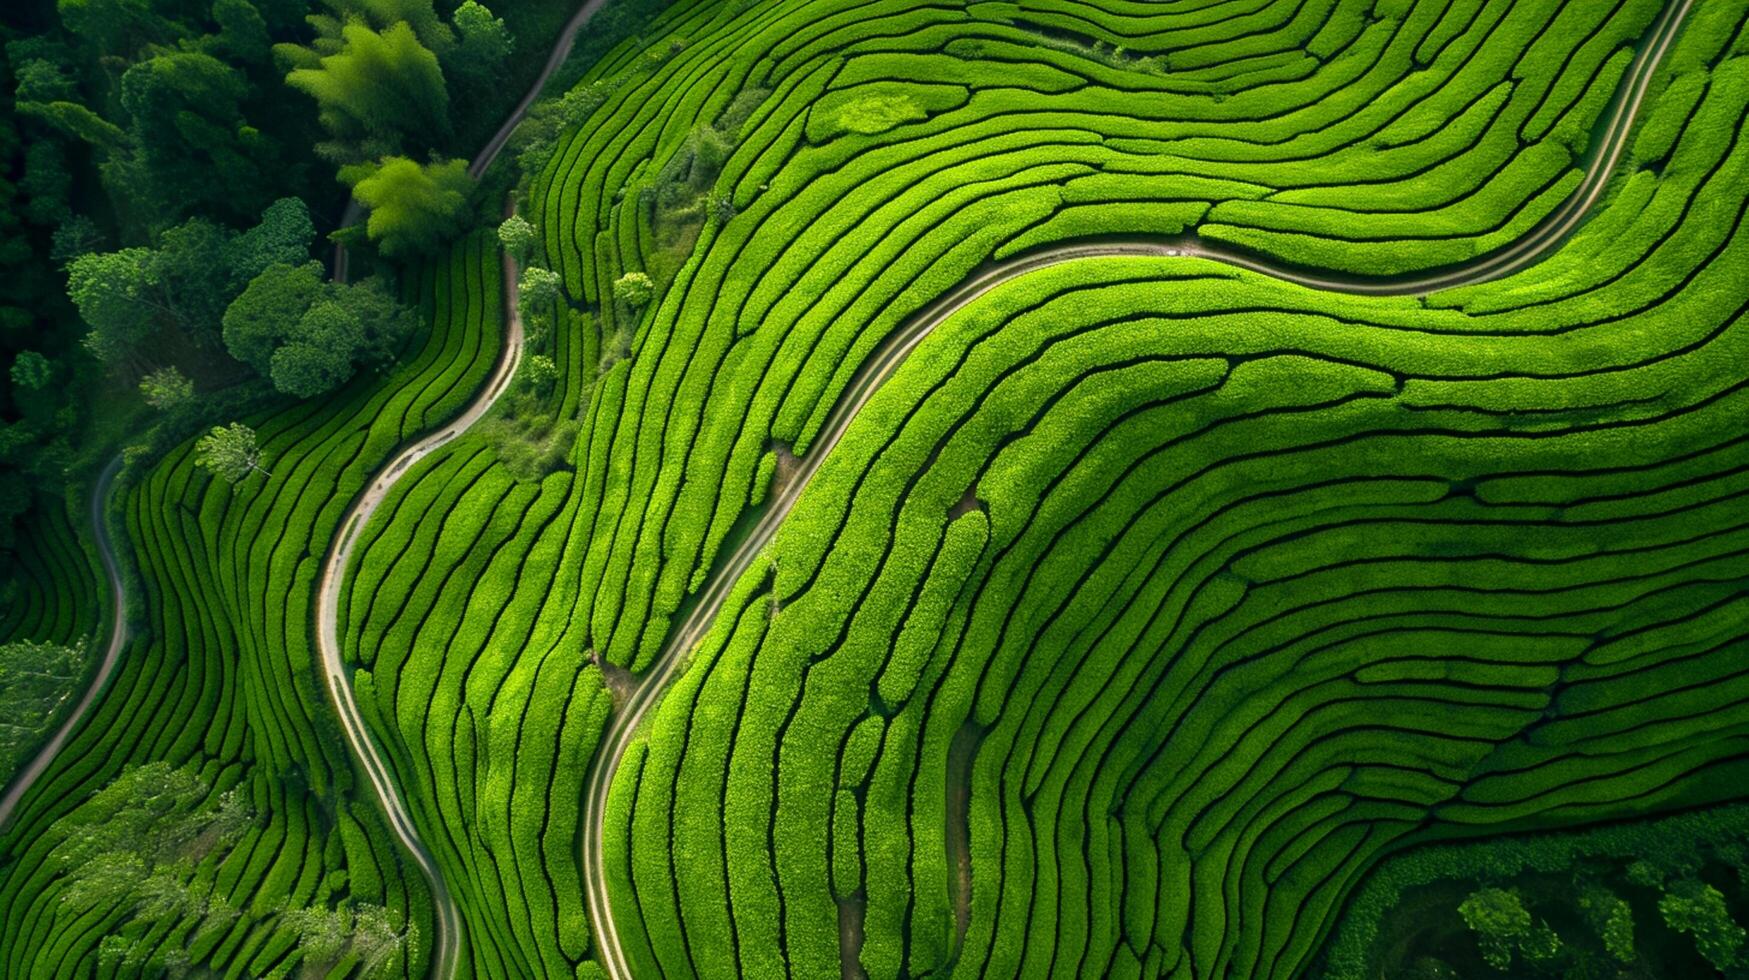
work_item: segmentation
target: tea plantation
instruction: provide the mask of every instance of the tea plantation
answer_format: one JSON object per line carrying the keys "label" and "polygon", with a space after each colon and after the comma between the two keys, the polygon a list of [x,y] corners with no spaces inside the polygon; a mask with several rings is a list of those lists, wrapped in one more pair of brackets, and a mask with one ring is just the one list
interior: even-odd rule
{"label": "tea plantation", "polygon": [[[396,358],[316,398],[238,401],[259,453],[227,484],[193,435],[130,457],[107,517],[129,602],[115,612],[74,492],[11,548],[0,639],[95,643],[113,614],[132,625],[114,677],[0,826],[0,976],[900,978],[1394,976],[1360,938],[1387,932],[1400,881],[1459,852],[1478,885],[1510,890],[1543,853],[1637,857],[1663,834],[1705,834],[1707,861],[1736,861],[1749,742],[1749,0],[810,0],[614,0],[577,7],[581,51],[483,178],[445,245],[420,257],[365,253],[416,316]],[[1636,934],[1731,976],[1749,965],[1742,928],[1698,949],[1669,911]],[[1749,923],[1749,892],[1694,860],[1657,880],[1723,887],[1721,913]],[[186,827],[126,857],[97,827]],[[490,233],[507,195],[533,231]],[[1548,975],[1589,976],[1573,950],[1547,954]],[[1525,844],[1604,828],[1609,846]]]}

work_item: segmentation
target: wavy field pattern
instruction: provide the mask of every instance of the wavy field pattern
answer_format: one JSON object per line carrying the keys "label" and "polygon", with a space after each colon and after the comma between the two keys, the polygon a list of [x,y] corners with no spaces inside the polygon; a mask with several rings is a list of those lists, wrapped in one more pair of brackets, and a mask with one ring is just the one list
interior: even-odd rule
{"label": "wavy field pattern", "polygon": [[[604,826],[580,780],[617,702],[648,673],[723,555],[748,531],[869,361],[918,313],[993,262],[1099,242],[1193,240],[1312,272],[1387,277],[1444,269],[1522,240],[1574,195],[1666,6],[1656,2],[1037,3],[680,3],[586,78],[606,96],[536,186],[545,256],[594,325],[562,306],[557,413],[582,427],[568,464],[535,481],[512,480],[483,439],[467,435],[404,478],[359,544],[342,610],[342,645],[367,673],[359,691],[465,918],[473,973],[567,975],[600,953],[583,908],[591,827],[604,831],[614,928],[635,975],[1295,975],[1360,876],[1385,852],[1427,839],[1601,818],[1730,795],[1745,718],[1733,666],[1744,644],[1742,250],[1745,4],[1698,3],[1656,71],[1615,179],[1579,234],[1522,276],[1419,298],[1353,300],[1189,258],[1080,258],[1000,284],[940,325],[863,409],[620,767]],[[666,287],[641,314],[610,298],[615,278],[648,267]],[[676,205],[676,174],[709,189]]]}
{"label": "wavy field pattern", "polygon": [[[249,493],[234,492],[193,465],[190,445],[180,446],[127,495],[123,509],[142,584],[143,620],[109,690],[22,804],[0,844],[11,860],[0,869],[0,974],[21,977],[90,975],[99,968],[99,941],[116,930],[153,950],[182,950],[238,975],[263,976],[295,967],[296,931],[277,909],[330,904],[343,898],[386,907],[413,937],[382,969],[394,975],[424,975],[431,903],[417,872],[397,850],[367,792],[360,791],[319,681],[311,632],[312,585],[320,554],[343,510],[379,461],[398,444],[449,417],[467,400],[498,353],[498,261],[485,236],[474,236],[424,275],[413,289],[429,324],[388,377],[356,381],[333,399],[254,419],[271,479],[255,476]],[[55,855],[66,834],[56,821],[72,813],[124,768],[155,760],[192,768],[219,794],[240,786],[255,818],[237,844],[194,869],[198,891],[251,913],[216,931],[163,930],[123,909],[87,909],[61,902],[66,870]]]}

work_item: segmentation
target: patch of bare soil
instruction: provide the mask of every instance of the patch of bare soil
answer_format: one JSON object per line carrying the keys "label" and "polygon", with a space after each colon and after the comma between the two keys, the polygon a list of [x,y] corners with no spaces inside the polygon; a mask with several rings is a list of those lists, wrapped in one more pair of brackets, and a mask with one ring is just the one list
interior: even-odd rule
{"label": "patch of bare soil", "polygon": [[864,941],[864,922],[867,902],[865,890],[859,889],[847,897],[835,897],[837,908],[840,945],[841,972],[843,980],[866,980],[867,976],[860,963],[860,951]]}
{"label": "patch of bare soil", "polygon": [[975,495],[975,486],[968,487],[964,495],[949,508],[948,517],[949,522],[975,510],[988,513],[988,505]]}
{"label": "patch of bare soil", "polygon": [[794,478],[800,467],[800,459],[793,452],[789,443],[771,439],[768,448],[776,454],[776,468],[768,499],[781,495]]}
{"label": "patch of bare soil", "polygon": [[636,689],[636,678],[629,670],[610,663],[601,658],[594,649],[587,651],[588,661],[600,669],[605,684],[613,697],[616,710],[624,706]]}
{"label": "patch of bare soil", "polygon": [[970,860],[970,808],[972,764],[984,733],[980,727],[968,719],[955,735],[951,743],[947,763],[947,809],[946,846],[956,926],[954,948],[956,956],[969,926],[972,894],[972,870]]}

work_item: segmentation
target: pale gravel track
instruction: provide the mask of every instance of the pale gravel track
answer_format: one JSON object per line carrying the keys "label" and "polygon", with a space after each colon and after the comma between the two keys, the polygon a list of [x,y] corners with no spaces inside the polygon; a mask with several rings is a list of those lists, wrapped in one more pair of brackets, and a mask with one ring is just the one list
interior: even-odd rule
{"label": "pale gravel track", "polygon": [[86,690],[50,740],[38,752],[29,764],[16,775],[0,800],[0,829],[8,824],[19,802],[55,759],[111,679],[129,635],[122,580],[107,530],[104,511],[110,489],[124,462],[119,453],[103,469],[94,485],[89,505],[92,530],[103,570],[109,586],[111,598],[111,626],[109,639],[96,673]]}
{"label": "pale gravel track", "polygon": [[339,594],[359,530],[366,524],[396,484],[420,460],[453,441],[484,417],[507,389],[521,360],[523,329],[516,302],[516,265],[507,252],[502,261],[507,326],[500,355],[483,389],[461,413],[440,430],[415,441],[396,453],[381,469],[341,521],[334,544],[324,560],[317,583],[317,644],[328,692],[338,712],[348,744],[368,778],[393,831],[426,876],[437,915],[437,932],[432,975],[443,978],[454,977],[461,947],[462,927],[460,914],[436,864],[412,820],[387,763],[360,714],[339,643],[337,615]]}
{"label": "pale gravel track", "polygon": [[[523,328],[517,303],[517,278],[514,260],[507,253],[503,259],[503,294],[507,325],[501,355],[481,394],[438,433],[411,444],[388,461],[342,521],[336,542],[323,564],[317,598],[317,641],[329,694],[334,703],[348,744],[369,780],[394,833],[419,866],[431,892],[437,919],[437,935],[431,976],[444,980],[455,976],[463,943],[461,915],[432,855],[421,838],[381,752],[360,715],[339,646],[336,618],[339,592],[356,535],[399,479],[420,459],[455,439],[483,417],[508,387],[522,356]],[[601,8],[606,0],[586,0],[562,29],[539,76],[493,136],[471,161],[467,172],[477,180],[498,157],[512,133],[570,51],[577,34]],[[344,284],[349,276],[349,258],[345,246],[336,244],[333,279]],[[363,211],[353,199],[342,217],[342,226],[357,223]]]}
{"label": "pale gravel track", "polygon": [[597,955],[613,980],[633,978],[611,911],[611,892],[604,872],[604,817],[613,777],[646,716],[688,661],[687,655],[710,628],[733,586],[766,548],[823,461],[873,395],[925,338],[955,313],[997,287],[1023,275],[1068,262],[1097,257],[1192,257],[1218,262],[1305,287],[1352,295],[1418,295],[1504,277],[1534,264],[1560,245],[1604,194],[1613,172],[1627,150],[1627,141],[1651,83],[1694,0],[1676,0],[1660,16],[1613,99],[1613,109],[1578,187],[1560,206],[1517,242],[1462,264],[1423,275],[1385,278],[1341,275],[1294,268],[1203,241],[1193,235],[1064,245],[990,264],[922,310],[885,341],[855,375],[785,488],[770,500],[755,527],[713,571],[687,617],[673,633],[626,703],[615,713],[592,765],[585,796],[582,859],[590,922],[597,938]]}

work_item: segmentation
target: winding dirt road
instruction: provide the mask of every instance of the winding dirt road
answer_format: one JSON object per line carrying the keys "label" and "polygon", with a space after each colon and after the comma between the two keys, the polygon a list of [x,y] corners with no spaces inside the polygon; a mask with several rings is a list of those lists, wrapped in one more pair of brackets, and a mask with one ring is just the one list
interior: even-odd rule
{"label": "winding dirt road", "polygon": [[1002,284],[1032,272],[1081,259],[1112,256],[1155,257],[1187,256],[1216,261],[1310,288],[1353,295],[1413,295],[1500,278],[1534,264],[1560,245],[1599,201],[1627,147],[1628,137],[1655,74],[1694,0],[1678,0],[1665,8],[1617,89],[1606,125],[1588,157],[1582,182],[1559,207],[1516,243],[1463,264],[1423,275],[1395,278],[1348,276],[1292,268],[1201,241],[1193,235],[1156,239],[1071,244],[990,264],[923,309],[884,342],[851,380],[792,479],[769,501],[755,528],[712,572],[690,613],[672,635],[627,702],[611,721],[591,771],[585,794],[582,862],[590,922],[597,935],[597,953],[610,976],[619,980],[633,977],[612,915],[610,890],[604,870],[604,816],[613,776],[643,721],[686,662],[686,655],[709,630],[732,587],[769,543],[830,452],[871,397],[925,338],[955,313]]}
{"label": "winding dirt road", "polygon": [[522,358],[523,326],[516,302],[517,271],[514,260],[506,252],[502,261],[507,326],[500,355],[483,389],[458,416],[440,430],[411,443],[390,458],[342,519],[335,543],[324,560],[317,584],[317,644],[329,693],[335,705],[349,746],[369,779],[393,831],[418,864],[431,890],[438,923],[433,965],[434,976],[453,977],[461,945],[462,925],[459,912],[434,860],[413,823],[381,751],[370,734],[359,711],[339,643],[337,617],[339,593],[358,532],[372,516],[394,486],[420,460],[454,440],[485,416],[509,385]]}
{"label": "winding dirt road", "polygon": [[[419,460],[454,440],[483,417],[507,389],[522,356],[523,328],[517,302],[517,270],[511,255],[503,255],[506,331],[500,356],[481,393],[443,429],[402,449],[379,470],[366,492],[357,499],[341,523],[339,534],[322,567],[317,596],[317,642],[327,687],[352,752],[369,779],[389,824],[428,882],[437,919],[432,975],[442,980],[455,976],[462,947],[463,927],[459,911],[435,861],[416,829],[380,750],[361,717],[339,646],[337,622],[338,594],[357,534],[394,486]],[[513,132],[569,53],[577,34],[601,8],[606,0],[586,0],[562,29],[539,76],[484,147],[471,160],[467,173],[477,180],[498,157]],[[344,244],[335,245],[333,280],[347,282],[350,258]],[[348,203],[341,226],[355,224],[364,213],[355,198]]]}
{"label": "winding dirt road", "polygon": [[92,528],[104,573],[110,587],[112,619],[109,640],[96,674],[80,699],[47,744],[43,746],[29,764],[18,773],[0,800],[0,829],[7,825],[21,799],[53,762],[112,677],[128,637],[127,616],[122,582],[105,521],[104,506],[115,478],[123,466],[123,458],[119,453],[103,469],[93,487],[89,505]]}

